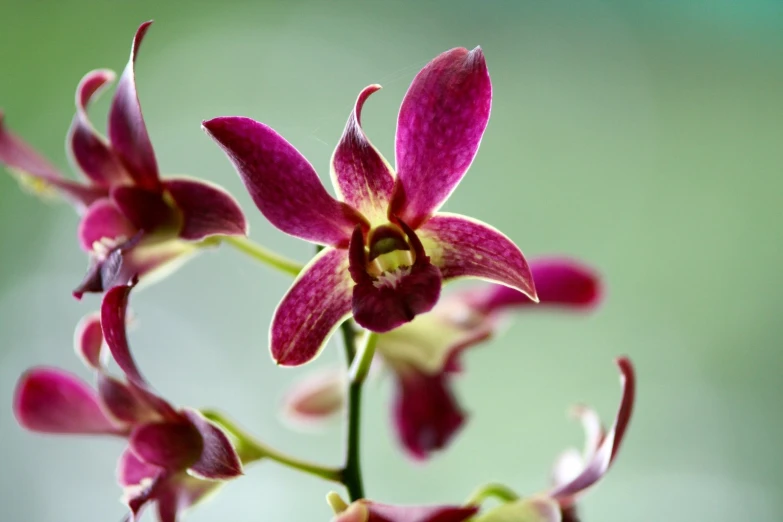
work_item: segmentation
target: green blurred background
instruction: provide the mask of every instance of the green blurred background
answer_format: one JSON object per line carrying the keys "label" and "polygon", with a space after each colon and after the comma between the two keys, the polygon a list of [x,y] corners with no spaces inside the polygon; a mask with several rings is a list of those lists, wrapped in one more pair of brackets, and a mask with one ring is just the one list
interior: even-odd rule
{"label": "green blurred background", "polygon": [[[603,307],[591,317],[531,313],[517,319],[502,338],[470,353],[458,390],[473,417],[452,448],[423,466],[402,459],[388,428],[389,379],[369,387],[365,404],[364,457],[368,495],[387,502],[461,501],[480,483],[499,479],[528,494],[544,487],[552,458],[567,446],[581,444],[580,429],[564,415],[572,402],[590,402],[609,420],[620,396],[613,356],[627,352],[638,366],[639,390],[636,414],[616,468],[582,502],[585,521],[778,521],[783,508],[783,415],[781,411],[781,221],[783,149],[783,7],[782,1],[572,1],[289,2],[5,1],[0,2],[0,100],[9,125],[66,170],[63,139],[73,113],[73,91],[82,74],[98,66],[122,70],[138,23],[155,18],[137,65],[138,89],[163,172],[193,174],[221,184],[237,195],[251,220],[253,239],[305,261],[312,247],[273,230],[256,211],[229,163],[198,127],[201,119],[228,114],[246,115],[272,125],[309,158],[326,180],[329,158],[358,90],[375,81],[386,87],[364,109],[365,128],[378,147],[392,159],[395,113],[412,76],[433,56],[453,46],[483,46],[495,86],[493,114],[478,157],[446,208],[485,220],[510,235],[529,256],[561,253],[580,257],[601,270],[609,290]],[[27,434],[15,425],[10,408],[14,380],[31,364],[59,365],[86,376],[70,349],[74,324],[100,301],[92,295],[79,304],[69,296],[87,264],[74,239],[77,216],[64,204],[42,204],[20,191],[10,176],[0,176],[0,462],[2,520],[75,522],[118,520],[125,514],[112,476],[120,442],[102,439],[56,438]],[[143,370],[176,405],[221,406],[268,442],[307,457],[338,464],[342,445],[339,425],[319,435],[290,432],[278,419],[279,400],[287,384],[309,371],[275,369],[267,353],[266,333],[272,311],[290,281],[228,250],[202,255],[172,277],[133,298],[140,326],[131,339]],[[191,514],[190,521],[329,520],[324,495],[332,486],[264,462]],[[313,366],[335,363],[341,354],[333,345]],[[108,96],[92,112],[102,129]]]}

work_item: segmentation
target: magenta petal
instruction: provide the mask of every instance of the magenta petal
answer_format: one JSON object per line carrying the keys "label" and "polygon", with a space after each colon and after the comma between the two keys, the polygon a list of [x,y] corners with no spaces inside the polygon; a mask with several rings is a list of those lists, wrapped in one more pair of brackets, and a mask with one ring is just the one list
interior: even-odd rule
{"label": "magenta petal", "polygon": [[159,186],[158,168],[153,148],[148,135],[136,89],[134,67],[140,45],[152,21],[142,23],[137,30],[133,42],[129,61],[119,81],[109,113],[108,132],[112,147],[134,181],[139,187],[155,191]]}
{"label": "magenta petal", "polygon": [[362,106],[370,95],[380,89],[380,85],[372,85],[367,87],[360,93],[352,113],[346,125],[343,135],[332,156],[332,175],[334,184],[342,200],[358,210],[375,225],[388,221],[386,214],[394,185],[394,176],[388,163],[367,138],[361,127],[361,114]]}
{"label": "magenta petal", "polygon": [[335,329],[351,314],[351,290],[352,284],[348,270],[348,258],[346,250],[327,248],[316,255],[300,273],[275,311],[270,330],[270,342],[272,357],[279,365],[290,366],[297,366],[308,362],[317,356]]}
{"label": "magenta petal", "polygon": [[160,190],[150,190],[133,186],[119,186],[112,189],[111,194],[112,200],[126,218],[138,229],[146,231],[157,231],[168,227],[175,233],[180,225],[180,217],[175,209],[166,202]]}
{"label": "magenta petal", "polygon": [[224,480],[236,477],[242,474],[242,464],[233,446],[224,432],[204,418],[199,412],[192,410],[184,410],[183,414],[187,417],[200,434],[203,442],[203,448],[200,456],[196,463],[190,466],[190,470],[203,478]]}
{"label": "magenta petal", "polygon": [[491,84],[483,53],[480,48],[469,51],[463,48],[456,48],[441,54],[423,68],[413,81],[404,99],[399,113],[396,138],[396,164],[398,177],[392,204],[393,212],[415,229],[444,203],[466,172],[478,150],[481,139],[489,119],[492,94]]}
{"label": "magenta petal", "polygon": [[137,485],[146,479],[154,479],[162,472],[161,468],[142,461],[127,447],[123,452],[118,462],[116,474],[118,483],[123,487]]}
{"label": "magenta petal", "polygon": [[[530,266],[540,304],[535,306],[563,307],[580,309],[594,307],[600,299],[602,290],[600,278],[594,270],[579,262],[563,258],[551,258],[549,259],[535,259],[531,261]],[[482,313],[489,314],[511,308],[535,304],[526,295],[514,289],[499,285],[486,285],[467,296],[471,306]]]}
{"label": "magenta petal", "polygon": [[355,285],[353,289],[352,309],[355,320],[361,326],[375,332],[381,333],[390,331],[412,320],[417,315],[430,311],[438,301],[442,284],[441,274],[438,268],[429,263],[416,263],[412,266],[398,269],[394,274],[385,274],[374,280],[363,281]]}
{"label": "magenta petal", "polygon": [[180,473],[167,480],[156,490],[156,496],[158,516],[158,522],[176,522],[180,519],[179,515],[198,502],[221,484],[217,481],[204,480],[193,477],[185,473]]}
{"label": "magenta petal", "polygon": [[99,396],[104,407],[112,417],[122,422],[130,424],[147,420],[156,415],[156,413],[139,395],[135,394],[132,386],[102,372],[98,374],[97,388]]}
{"label": "magenta petal", "polygon": [[585,465],[584,470],[568,483],[558,485],[550,491],[549,495],[567,504],[576,496],[600,480],[610,467],[620,447],[632,414],[635,397],[635,373],[631,361],[624,357],[619,357],[616,362],[621,372],[622,396],[620,405],[613,425],[592,457]]}
{"label": "magenta petal", "polygon": [[203,127],[225,152],[236,169],[257,207],[270,222],[282,231],[305,240],[332,246],[346,246],[355,225],[364,221],[350,206],[338,201],[328,194],[310,163],[288,142],[268,126],[245,117],[220,117],[203,122]]}
{"label": "magenta petal", "polygon": [[106,69],[99,69],[89,73],[81,80],[76,93],[76,105],[77,111],[68,134],[67,141],[73,159],[85,175],[98,185],[107,186],[126,180],[127,176],[119,160],[104,138],[94,129],[87,116],[87,108],[92,98],[98,95],[109,84],[115,80],[115,73]]}
{"label": "magenta petal", "polygon": [[102,410],[95,392],[75,376],[62,370],[38,367],[30,370],[23,374],[16,387],[14,398],[14,413],[19,424],[28,430],[46,433],[79,434],[115,434],[119,432],[118,428]]}
{"label": "magenta petal", "polygon": [[523,292],[531,298],[536,300],[536,292],[531,271],[521,251],[509,238],[490,226],[477,220],[454,214],[439,213],[427,222],[417,231],[433,264],[439,267],[444,279],[451,279],[465,276],[478,278],[502,284]]}
{"label": "magenta petal", "polygon": [[96,242],[106,239],[123,241],[132,238],[137,231],[133,224],[129,221],[110,199],[100,199],[91,205],[79,222],[78,235],[81,247],[88,252],[92,251]]}
{"label": "magenta petal", "polygon": [[182,214],[183,222],[179,235],[181,239],[197,241],[213,235],[246,235],[248,226],[243,213],[236,200],[228,192],[217,186],[200,180],[180,179],[169,179],[164,182],[164,188],[173,199],[175,204]]}
{"label": "magenta petal", "polygon": [[97,313],[93,313],[84,317],[77,326],[74,338],[74,345],[77,355],[81,357],[85,364],[92,369],[98,369],[102,366],[101,355],[102,357],[103,335],[102,328],[100,322],[100,315]]}
{"label": "magenta petal", "polygon": [[181,422],[166,422],[148,423],[136,427],[130,436],[129,447],[143,461],[172,471],[185,470],[197,462],[201,455],[203,447],[202,437],[196,427],[183,419]]}
{"label": "magenta petal", "polygon": [[95,201],[106,196],[106,192],[104,188],[85,185],[63,177],[58,170],[20,138],[8,131],[4,125],[2,112],[0,112],[0,163],[13,170],[13,173],[22,176],[30,176],[33,181],[42,183],[46,187],[51,187],[76,206],[80,212]]}
{"label": "magenta petal", "polygon": [[460,507],[458,506],[402,506],[388,505],[370,502],[367,505],[369,509],[369,522],[462,522],[468,520],[478,512],[479,508],[475,506]]}
{"label": "magenta petal", "polygon": [[101,321],[106,342],[115,361],[131,382],[143,388],[147,387],[146,382],[140,373],[132,356],[127,338],[126,327],[126,318],[129,296],[134,284],[116,286],[107,291],[102,301],[101,308]]}
{"label": "magenta petal", "polygon": [[397,435],[402,445],[411,456],[417,459],[427,459],[433,451],[444,449],[458,432],[466,420],[466,415],[458,403],[449,386],[447,372],[431,375],[427,375],[412,369],[405,369],[399,376],[393,407],[393,420]]}

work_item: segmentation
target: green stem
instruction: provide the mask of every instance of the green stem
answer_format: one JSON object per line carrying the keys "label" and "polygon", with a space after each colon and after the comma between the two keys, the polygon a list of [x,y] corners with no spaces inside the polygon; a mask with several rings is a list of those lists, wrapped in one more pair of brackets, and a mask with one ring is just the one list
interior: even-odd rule
{"label": "green stem", "polygon": [[505,485],[497,483],[490,483],[478,488],[469,499],[466,503],[466,505],[480,505],[485,500],[492,497],[496,498],[504,502],[510,502],[518,500],[519,496],[513,491]]}
{"label": "green stem", "polygon": [[220,425],[236,439],[236,449],[245,464],[265,458],[272,460],[286,466],[333,482],[342,483],[342,469],[327,467],[290,456],[257,440],[234,422],[218,411],[212,410],[203,410],[202,414],[207,418]]}
{"label": "green stem", "polygon": [[286,258],[262,246],[243,236],[222,236],[222,241],[249,256],[280,271],[295,276],[297,276],[304,266]]}

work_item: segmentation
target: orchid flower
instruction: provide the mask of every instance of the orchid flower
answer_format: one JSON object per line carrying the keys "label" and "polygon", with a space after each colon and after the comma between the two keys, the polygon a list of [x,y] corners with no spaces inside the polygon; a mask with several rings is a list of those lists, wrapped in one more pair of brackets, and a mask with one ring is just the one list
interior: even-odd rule
{"label": "orchid flower", "polygon": [[358,500],[347,506],[335,493],[329,493],[328,500],[337,513],[332,522],[461,522],[470,520],[478,511],[478,507],[470,506],[454,506],[444,505],[422,506],[402,506],[383,504],[367,500]]}
{"label": "orchid flower", "polygon": [[314,359],[338,325],[352,315],[359,325],[373,332],[387,332],[432,309],[439,299],[442,281],[467,276],[497,282],[537,299],[529,267],[519,248],[501,232],[474,219],[438,211],[460,181],[475,157],[490,114],[492,87],[482,50],[453,49],[438,56],[420,71],[407,91],[399,112],[396,136],[396,172],[366,137],[361,126],[362,105],[380,86],[371,84],[360,93],[331,160],[331,176],[338,199],[328,194],[311,165],[290,143],[266,125],[245,117],[220,117],[202,123],[207,133],[220,145],[234,165],[259,210],[274,226],[293,236],[325,246],[302,271],[276,309],[270,331],[270,345],[273,358],[279,365],[296,366]]}
{"label": "orchid flower", "polygon": [[152,281],[151,272],[163,273],[162,268],[176,268],[176,263],[197,252],[198,242],[215,235],[246,235],[247,225],[238,203],[224,190],[207,182],[180,177],[161,180],[154,151],[146,129],[135,85],[134,65],[139,48],[151,22],[146,22],[139,27],[133,40],[129,62],[119,81],[109,112],[107,140],[96,131],[87,116],[87,108],[100,92],[115,79],[114,72],[104,69],[92,71],[81,80],[76,93],[76,113],[66,140],[72,160],[86,178],[86,182],[77,182],[65,177],[18,137],[5,128],[0,113],[0,161],[35,189],[58,193],[74,204],[81,217],[78,232],[79,244],[90,256],[91,266],[83,281],[73,293],[78,298],[85,292],[102,292],[117,284],[125,284],[136,275]]}
{"label": "orchid flower", "polygon": [[[433,451],[445,448],[464,424],[467,416],[452,391],[451,379],[463,369],[459,359],[462,351],[490,340],[511,310],[526,309],[534,303],[523,293],[498,284],[483,284],[477,287],[446,295],[432,311],[390,332],[379,335],[375,350],[395,377],[395,394],[392,407],[393,426],[401,445],[409,455],[417,459],[426,459]],[[579,262],[562,258],[541,258],[531,262],[530,267],[541,304],[534,308],[586,310],[592,309],[600,299],[601,285],[596,272]],[[336,370],[305,377],[284,399],[284,410],[287,417],[298,422],[312,423],[336,413],[344,406],[345,377]]]}
{"label": "orchid flower", "polygon": [[[131,285],[115,286],[107,292],[102,304],[101,316],[88,316],[77,329],[75,348],[86,364],[97,375],[97,390],[93,389],[74,375],[59,369],[40,367],[31,369],[21,377],[15,392],[14,411],[19,424],[31,431],[54,434],[111,435],[127,438],[128,445],[120,457],[117,470],[117,478],[124,491],[123,500],[129,506],[131,522],[137,520],[145,506],[156,502],[159,522],[176,522],[179,514],[196,503],[227,480],[242,475],[242,462],[227,436],[198,412],[191,409],[177,409],[153,392],[138,370],[129,352],[125,332],[125,314]],[[124,370],[125,378],[120,380],[107,372],[108,355]]]}

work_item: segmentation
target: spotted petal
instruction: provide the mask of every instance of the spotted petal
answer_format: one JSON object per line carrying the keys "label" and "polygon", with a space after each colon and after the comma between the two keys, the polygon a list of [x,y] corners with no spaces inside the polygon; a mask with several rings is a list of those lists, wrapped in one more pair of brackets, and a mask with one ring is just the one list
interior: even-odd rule
{"label": "spotted petal", "polygon": [[394,184],[393,171],[388,163],[367,138],[361,126],[361,111],[364,103],[370,95],[380,89],[380,85],[370,85],[363,90],[356,101],[353,111],[347,122],[343,135],[332,156],[331,174],[334,185],[341,199],[358,210],[374,225],[380,225],[388,221],[387,212]]}
{"label": "spotted petal", "polygon": [[508,286],[522,292],[532,299],[537,300],[531,271],[521,251],[510,239],[494,228],[477,220],[449,213],[439,213],[427,222],[417,231],[433,264],[439,267],[445,280],[465,276],[478,278]]}
{"label": "spotted petal", "polygon": [[348,269],[348,255],[345,250],[326,248],[317,255],[299,274],[291,287],[278,306],[274,314],[270,331],[270,344],[273,359],[280,365],[289,366],[297,366],[308,362],[317,356],[333,332],[350,315],[351,309],[352,284]]}
{"label": "spotted petal", "polygon": [[[635,372],[629,359],[622,357],[616,361],[621,373],[622,395],[620,405],[613,426],[604,437],[600,445],[590,457],[581,473],[569,481],[555,486],[548,494],[566,505],[570,504],[575,497],[600,480],[610,467],[620,447],[632,414],[635,396]],[[592,420],[589,424],[592,431]]]}
{"label": "spotted petal", "polygon": [[179,237],[186,240],[197,241],[213,235],[246,235],[248,226],[243,213],[237,201],[227,192],[222,188],[204,181],[181,178],[164,180],[164,187],[182,214],[183,223],[179,233]]}
{"label": "spotted petal", "polygon": [[127,175],[118,158],[105,139],[94,128],[88,118],[87,109],[92,99],[102,92],[115,78],[114,72],[106,69],[99,69],[89,73],[81,80],[76,93],[76,106],[77,110],[70,128],[67,139],[70,153],[74,161],[85,175],[95,183],[101,186],[108,186],[127,180]]}
{"label": "spotted petal", "polygon": [[154,151],[148,135],[136,89],[134,68],[140,45],[152,22],[148,21],[139,26],[133,40],[129,61],[119,81],[109,113],[108,132],[112,147],[137,186],[145,189],[156,190],[159,186],[159,173]]}
{"label": "spotted petal", "polygon": [[82,434],[115,434],[121,431],[104,412],[101,407],[95,392],[75,376],[62,370],[39,367],[28,371],[19,379],[14,396],[14,413],[19,424],[28,430],[45,433]]}
{"label": "spotted petal", "polygon": [[454,190],[474,159],[490,115],[492,88],[484,56],[480,48],[469,51],[463,48],[455,48],[438,56],[423,68],[414,79],[404,99],[399,113],[396,138],[396,166],[398,176],[391,211],[415,229],[439,208]]}
{"label": "spotted petal", "polygon": [[50,190],[61,195],[74,205],[80,212],[95,201],[106,196],[106,189],[82,184],[63,177],[58,170],[20,138],[9,131],[5,126],[2,112],[0,112],[0,164],[4,165],[26,185],[36,192],[46,194]]}
{"label": "spotted petal", "polygon": [[354,226],[365,221],[348,205],[338,201],[328,194],[310,163],[288,142],[268,126],[245,117],[220,117],[203,122],[203,127],[225,152],[237,171],[256,205],[265,217],[280,230],[296,237],[324,245],[347,246]]}

